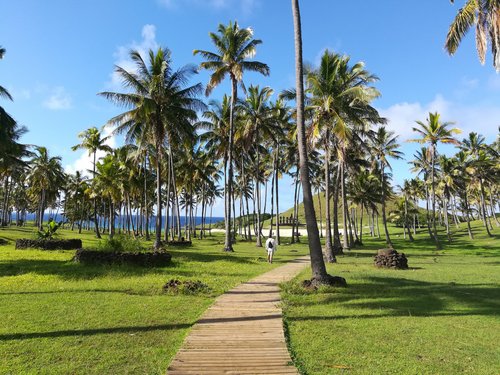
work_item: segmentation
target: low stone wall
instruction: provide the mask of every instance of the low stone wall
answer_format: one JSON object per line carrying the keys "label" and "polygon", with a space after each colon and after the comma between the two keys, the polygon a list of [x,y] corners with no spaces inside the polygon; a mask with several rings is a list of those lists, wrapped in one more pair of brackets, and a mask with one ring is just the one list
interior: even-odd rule
{"label": "low stone wall", "polygon": [[82,243],[81,239],[24,239],[16,239],[15,249],[26,249],[35,248],[45,250],[73,250],[82,248]]}
{"label": "low stone wall", "polygon": [[73,260],[81,263],[104,264],[129,264],[150,267],[159,267],[168,265],[171,261],[171,254],[164,252],[116,252],[102,251],[83,249],[78,249]]}

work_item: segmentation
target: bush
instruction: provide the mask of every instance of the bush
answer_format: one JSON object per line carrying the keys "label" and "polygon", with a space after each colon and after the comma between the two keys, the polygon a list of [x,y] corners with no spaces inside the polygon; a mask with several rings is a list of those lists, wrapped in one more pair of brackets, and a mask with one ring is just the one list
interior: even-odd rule
{"label": "bush", "polygon": [[136,252],[144,250],[142,246],[140,241],[127,236],[119,235],[111,239],[109,238],[99,241],[96,250],[100,251],[111,252]]}
{"label": "bush", "polygon": [[184,281],[180,281],[176,279],[172,279],[163,286],[163,290],[168,293],[174,294],[178,294],[193,295],[203,293],[207,293],[211,290],[208,285],[198,280],[197,281],[189,280]]}
{"label": "bush", "polygon": [[160,267],[168,265],[171,260],[171,254],[164,252],[123,252],[95,250],[79,249],[74,256],[73,261],[81,263],[98,264],[129,264],[150,267]]}
{"label": "bush", "polygon": [[81,239],[65,239],[61,240],[47,239],[26,239],[16,239],[15,249],[21,249],[36,248],[44,250],[73,250],[82,248],[82,243]]}

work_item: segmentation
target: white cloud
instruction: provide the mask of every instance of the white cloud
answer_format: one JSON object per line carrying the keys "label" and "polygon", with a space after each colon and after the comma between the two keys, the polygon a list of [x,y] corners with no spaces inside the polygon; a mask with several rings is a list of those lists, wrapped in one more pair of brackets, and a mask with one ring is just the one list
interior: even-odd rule
{"label": "white cloud", "polygon": [[[151,24],[147,24],[143,26],[141,34],[142,40],[139,42],[134,41],[127,45],[118,47],[114,54],[115,60],[115,65],[119,66],[124,69],[132,72],[136,70],[135,65],[130,59],[129,56],[131,50],[137,50],[144,59],[146,57],[150,49],[155,50],[159,47],[158,43],[156,41],[156,26]],[[115,90],[122,89],[120,76],[114,71],[110,76],[110,82],[107,83],[107,86]]]}
{"label": "white cloud", "polygon": [[[93,159],[93,154],[89,154],[87,150],[81,150],[81,154],[77,160],[71,164],[65,165],[65,172],[74,174],[76,171],[80,171],[84,175],[88,177],[92,177]],[[105,128],[103,132],[102,137],[109,137],[105,144],[112,148],[116,148],[116,137],[113,135],[111,135],[113,129]],[[98,160],[107,154],[103,151],[97,151],[96,156],[96,160]]]}
{"label": "white cloud", "polygon": [[184,5],[189,6],[207,7],[212,9],[219,10],[231,8],[235,8],[239,6],[239,10],[246,14],[250,14],[259,4],[259,0],[157,0],[159,4],[167,8],[171,9],[175,9],[180,7]]}
{"label": "white cloud", "polygon": [[64,87],[60,86],[51,90],[50,96],[43,102],[43,106],[49,109],[54,110],[66,110],[72,108],[72,99],[70,95],[66,91]]}
{"label": "white cloud", "polygon": [[426,104],[422,104],[418,102],[412,103],[404,102],[395,104],[386,109],[380,109],[379,111],[382,116],[387,118],[389,122],[387,127],[399,135],[401,141],[414,138],[416,134],[411,129],[416,126],[415,120],[425,122],[428,117],[429,112],[436,112],[440,113],[442,121],[455,122],[454,126],[462,130],[463,135],[473,131],[488,137],[495,136],[500,120],[500,107],[482,104],[461,105],[448,100],[438,94],[433,101]]}

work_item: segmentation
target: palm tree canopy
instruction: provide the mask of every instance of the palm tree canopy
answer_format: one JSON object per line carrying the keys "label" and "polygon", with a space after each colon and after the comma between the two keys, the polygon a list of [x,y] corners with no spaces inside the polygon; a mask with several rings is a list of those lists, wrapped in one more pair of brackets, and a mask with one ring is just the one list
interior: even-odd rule
{"label": "palm tree canopy", "polygon": [[109,136],[101,137],[101,133],[96,127],[92,127],[78,134],[78,138],[82,139],[82,142],[79,144],[71,147],[72,150],[75,151],[79,149],[84,149],[88,150],[89,155],[99,150],[109,152],[111,152],[111,147],[110,147],[104,143],[110,138]]}
{"label": "palm tree canopy", "polygon": [[158,145],[165,143],[181,143],[184,138],[193,136],[193,124],[197,119],[197,111],[206,109],[204,103],[195,97],[200,93],[202,87],[200,83],[190,86],[186,85],[190,77],[198,72],[193,65],[186,65],[177,70],[173,70],[170,50],[161,47],[156,51],[150,50],[148,54],[148,65],[137,50],[131,50],[130,56],[135,65],[135,71],[129,71],[116,65],[115,70],[121,77],[124,88],[130,91],[125,93],[103,92],[99,94],[117,104],[131,109],[109,120],[107,126],[117,126],[114,132],[118,134],[125,133],[127,142],[146,140],[150,143]]}
{"label": "palm tree canopy", "polygon": [[450,122],[440,122],[440,113],[434,112],[436,113],[429,113],[429,117],[426,119],[426,123],[420,121],[416,121],[418,127],[411,128],[422,137],[421,138],[408,140],[408,142],[415,142],[423,144],[428,143],[434,147],[438,142],[445,143],[451,143],[456,145],[460,142],[453,137],[454,134],[460,134],[461,130],[457,128],[450,128],[448,127],[454,123]]}
{"label": "palm tree canopy", "polygon": [[199,54],[206,60],[200,64],[201,68],[213,71],[206,89],[206,95],[209,96],[213,89],[221,83],[228,74],[242,86],[244,92],[246,91],[242,81],[244,71],[252,71],[260,73],[266,76],[269,75],[270,69],[266,64],[256,61],[252,61],[246,60],[255,56],[257,46],[263,42],[259,39],[253,39],[253,30],[250,28],[240,28],[237,22],[230,22],[227,26],[219,24],[217,33],[208,33],[216,49],[216,53],[204,50],[194,50],[192,54]]}
{"label": "palm tree canopy", "polygon": [[[500,71],[500,0],[466,0],[465,4],[458,12],[455,18],[449,28],[445,43],[445,48],[451,56],[455,53],[463,38],[474,25],[476,29],[476,48],[481,64],[484,64],[488,45],[490,41],[493,58],[493,64],[497,72]],[[450,1],[454,4],[454,0]]]}

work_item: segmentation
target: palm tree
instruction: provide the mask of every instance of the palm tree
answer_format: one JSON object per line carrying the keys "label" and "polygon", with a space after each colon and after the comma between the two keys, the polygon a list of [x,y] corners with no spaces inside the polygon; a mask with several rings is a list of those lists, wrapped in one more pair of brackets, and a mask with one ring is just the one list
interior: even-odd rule
{"label": "palm tree", "polygon": [[386,178],[385,171],[386,166],[390,170],[393,170],[387,158],[402,159],[403,153],[397,150],[400,146],[397,142],[397,138],[392,131],[387,131],[384,127],[380,127],[377,131],[372,142],[373,157],[374,155],[378,161],[378,165],[381,177],[380,181],[381,185],[382,220],[384,227],[386,243],[389,248],[393,248],[393,245],[388,232],[386,214],[386,192],[384,187]]}
{"label": "palm tree", "polygon": [[50,156],[46,147],[36,147],[37,154],[30,161],[31,168],[28,177],[29,183],[34,195],[36,195],[39,201],[37,210],[38,224],[39,229],[43,230],[43,219],[45,210],[47,206],[47,202],[54,200],[65,181],[65,177],[61,162],[61,156],[51,157]]}
{"label": "palm tree", "polygon": [[243,109],[244,122],[243,137],[246,141],[245,144],[254,145],[253,149],[256,155],[255,160],[255,180],[257,207],[257,235],[256,246],[262,247],[261,230],[261,211],[260,180],[262,179],[261,164],[261,148],[265,140],[270,140],[274,143],[276,143],[281,128],[276,126],[276,122],[272,116],[272,110],[269,104],[269,99],[274,91],[269,87],[265,87],[261,89],[257,86],[250,86],[246,100]]}
{"label": "palm tree", "polygon": [[230,108],[229,130],[228,141],[228,162],[229,166],[227,182],[227,187],[225,191],[225,207],[226,211],[225,234],[225,240],[224,251],[233,251],[231,229],[231,205],[233,170],[234,119],[234,108],[237,97],[237,85],[239,82],[245,92],[243,84],[243,73],[246,71],[252,71],[260,73],[266,76],[269,75],[269,68],[266,64],[256,61],[249,61],[248,58],[253,57],[256,52],[256,47],[263,42],[258,39],[253,39],[253,32],[251,28],[241,29],[236,21],[233,25],[231,21],[227,26],[219,23],[218,32],[209,34],[217,52],[212,52],[204,50],[193,50],[194,55],[199,54],[206,60],[200,64],[201,68],[213,71],[206,89],[207,96],[211,93],[213,89],[221,83],[228,74],[230,78],[232,90]]}
{"label": "palm tree", "polygon": [[474,239],[473,234],[470,223],[470,211],[468,190],[471,179],[472,165],[472,161],[469,154],[463,151],[459,151],[454,157],[453,160],[455,173],[454,175],[454,179],[457,186],[457,191],[459,196],[462,201],[462,212],[465,217],[467,224],[468,233],[470,240]]}
{"label": "palm tree", "polygon": [[326,210],[326,241],[325,245],[326,255],[329,262],[334,262],[334,251],[332,245],[330,203],[330,171],[331,147],[334,136],[338,151],[338,158],[342,164],[341,166],[345,172],[346,167],[344,161],[347,148],[354,138],[359,139],[353,132],[354,127],[359,128],[360,133],[364,132],[366,125],[386,122],[369,103],[380,95],[378,91],[368,85],[379,79],[364,69],[364,64],[359,62],[350,67],[349,62],[351,58],[332,53],[326,50],[322,57],[320,67],[307,73],[307,92],[311,94],[309,107],[314,113],[312,132],[318,142],[322,143],[325,154],[325,188]]}
{"label": "palm tree", "polygon": [[173,71],[170,50],[161,47],[155,52],[150,50],[148,56],[148,66],[138,51],[131,51],[130,56],[136,66],[136,72],[130,72],[117,65],[115,69],[122,79],[123,85],[132,91],[125,93],[103,92],[99,94],[119,105],[131,108],[125,112],[109,120],[108,125],[112,126],[117,125],[114,133],[126,133],[126,141],[131,142],[140,140],[142,145],[153,144],[155,152],[156,186],[156,203],[157,209],[156,218],[155,249],[159,248],[161,244],[162,214],[162,201],[161,197],[162,183],[162,164],[165,153],[163,149],[167,148],[169,159],[168,163],[173,170],[172,145],[179,144],[193,137],[194,131],[193,124],[197,118],[197,111],[205,108],[203,102],[196,98],[202,88],[200,83],[190,86],[185,85],[189,78],[197,72],[194,66],[188,65]]}
{"label": "palm tree", "polygon": [[433,234],[437,249],[440,249],[440,245],[437,234],[435,215],[435,164],[437,153],[437,143],[449,143],[457,145],[460,143],[452,136],[462,132],[457,128],[448,128],[453,123],[449,122],[441,122],[439,113],[430,113],[425,123],[421,121],[416,121],[418,127],[411,128],[422,137],[418,139],[410,139],[409,142],[417,142],[423,144],[428,144],[431,162],[430,170],[431,176],[432,219]]}
{"label": "palm tree", "polygon": [[[476,29],[476,47],[480,63],[484,64],[489,41],[491,44],[491,49],[493,57],[493,65],[497,72],[500,71],[500,2],[497,0],[466,0],[465,5],[459,11],[449,28],[445,43],[445,48],[451,56],[455,53],[463,38],[474,25]],[[450,1],[454,4],[454,0]]]}
{"label": "palm tree", "polygon": [[299,160],[300,173],[303,190],[303,200],[307,230],[313,279],[320,283],[327,283],[329,279],[323,258],[319,234],[313,202],[313,198],[309,178],[308,158],[304,119],[304,90],[303,75],[302,48],[302,38],[299,0],[291,0],[294,25],[295,58],[296,70],[295,74],[296,80],[296,104],[297,108],[296,113]]}
{"label": "palm tree", "polygon": [[[105,144],[110,137],[101,137],[101,133],[96,127],[92,127],[78,134],[78,138],[82,139],[81,143],[70,148],[74,151],[80,149],[84,149],[88,150],[89,157],[93,153],[93,167],[92,171],[93,179],[95,179],[96,173],[96,159],[97,151],[111,152],[111,147]],[[101,238],[97,216],[97,197],[94,197],[93,201],[94,207],[94,220],[96,237]]]}

